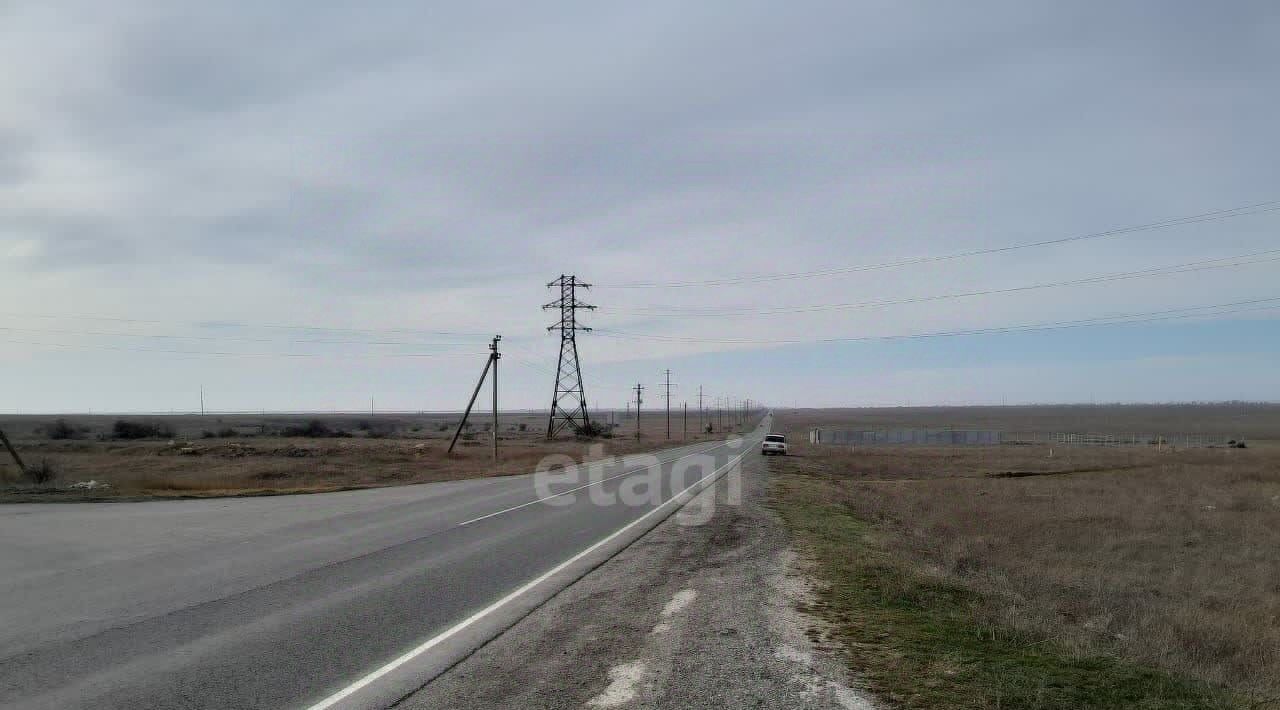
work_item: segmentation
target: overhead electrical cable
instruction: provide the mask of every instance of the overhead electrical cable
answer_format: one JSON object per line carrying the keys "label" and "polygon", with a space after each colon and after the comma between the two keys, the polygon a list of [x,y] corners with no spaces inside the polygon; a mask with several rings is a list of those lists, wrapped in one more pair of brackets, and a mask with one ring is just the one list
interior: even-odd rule
{"label": "overhead electrical cable", "polygon": [[117,346],[93,343],[58,343],[9,338],[0,338],[0,343],[11,343],[55,348],[155,353],[200,356],[259,358],[389,358],[474,357],[475,353],[447,352],[417,353],[403,353],[385,352],[375,353],[311,352],[307,353],[289,352],[277,352],[273,353],[171,349],[124,346]]}
{"label": "overhead electrical cable", "polygon": [[778,345],[884,341],[952,337],[1063,329],[1104,325],[1123,325],[1189,318],[1218,316],[1245,312],[1270,310],[1280,308],[1280,297],[1235,302],[1138,313],[1131,313],[1082,319],[945,331],[883,335],[793,339],[714,338],[704,338],[638,333],[605,328],[596,328],[596,333],[603,337],[608,337],[678,343],[743,344]]}
{"label": "overhead electrical cable", "polygon": [[685,309],[674,306],[659,306],[632,309],[610,308],[611,312],[665,318],[761,316],[872,308],[1022,292],[1034,290],[1077,286],[1246,266],[1280,261],[1280,248],[1252,253],[1123,272],[1119,272],[1059,281],[1038,283],[1011,287],[986,289],[908,298],[857,302],[757,308],[747,308]]}
{"label": "overhead electrical cable", "polygon": [[997,247],[965,250],[948,254],[905,258],[886,262],[794,272],[748,275],[701,280],[624,282],[620,283],[594,282],[594,287],[620,289],[709,287],[833,276],[948,261],[1076,242],[1102,239],[1192,224],[1217,221],[1280,211],[1280,200],[1270,200],[1233,208],[1219,210],[1143,224],[1059,238],[1018,243]]}

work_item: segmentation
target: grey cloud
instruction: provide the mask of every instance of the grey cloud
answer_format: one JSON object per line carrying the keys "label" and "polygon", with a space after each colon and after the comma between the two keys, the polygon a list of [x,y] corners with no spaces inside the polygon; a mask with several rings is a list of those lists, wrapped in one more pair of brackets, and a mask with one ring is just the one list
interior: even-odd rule
{"label": "grey cloud", "polygon": [[[101,230],[133,245],[102,250],[121,259],[139,258],[158,239],[192,257],[228,263],[277,264],[283,276],[367,288],[412,285],[415,272],[432,279],[545,269],[555,274],[572,259],[609,267],[600,250],[651,250],[646,263],[696,237],[707,251],[751,251],[782,240],[856,255],[858,235],[884,235],[920,250],[937,249],[938,234],[1009,232],[1046,220],[1062,224],[1055,232],[1180,212],[1181,206],[1231,204],[1270,175],[1268,162],[1249,158],[1272,104],[1248,84],[1274,65],[1274,12],[1261,4],[1233,12],[1152,3],[1119,10],[997,2],[982,9],[909,4],[863,5],[843,2],[698,4],[663,2],[611,7],[582,2],[551,10],[520,3],[489,3],[459,8],[393,3],[368,6],[293,3],[124,5],[105,64],[115,91],[91,93],[89,110],[55,136],[111,163],[142,186],[137,197],[104,209]],[[57,246],[72,234],[53,215],[47,231],[29,223],[65,260],[41,262],[46,269],[104,256]],[[1210,162],[1215,176],[1170,173],[1180,150]],[[1099,172],[1125,188],[1122,200],[1093,189]],[[1237,113],[1224,106],[1243,101],[1250,110]]]}

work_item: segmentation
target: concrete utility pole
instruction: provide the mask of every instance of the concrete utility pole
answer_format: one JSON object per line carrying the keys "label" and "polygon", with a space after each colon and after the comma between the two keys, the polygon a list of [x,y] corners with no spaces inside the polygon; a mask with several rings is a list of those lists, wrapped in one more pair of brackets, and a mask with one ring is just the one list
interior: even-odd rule
{"label": "concrete utility pole", "polygon": [[665,369],[665,383],[666,413],[666,437],[669,441],[671,437],[670,424],[670,392],[671,388],[670,375],[670,369]]}
{"label": "concrete utility pole", "polygon": [[495,336],[489,347],[491,351],[491,360],[493,365],[492,394],[492,426],[493,430],[492,453],[494,461],[498,460],[499,419],[498,414],[498,362],[501,356],[498,351],[498,346],[501,336]]}
{"label": "concrete utility pole", "polygon": [[636,397],[635,403],[636,405],[636,432],[635,436],[638,441],[641,437],[641,426],[640,419],[643,386],[639,383],[637,383],[634,389]]}
{"label": "concrete utility pole", "polygon": [[200,409],[202,418],[205,414],[205,410],[204,395],[203,384],[200,387]]}
{"label": "concrete utility pole", "polygon": [[699,384],[698,397],[698,405],[699,421],[698,431],[700,435],[704,431],[703,412],[703,386]]}
{"label": "concrete utility pole", "polygon": [[682,408],[682,439],[687,440],[688,431],[687,430],[688,417],[687,406],[688,402],[684,402]]}
{"label": "concrete utility pole", "polygon": [[470,414],[487,375],[492,367],[494,373],[493,386],[493,454],[495,462],[497,458],[498,419],[497,408],[498,393],[497,372],[497,362],[500,358],[498,344],[501,339],[501,335],[496,335],[489,346],[490,352],[484,368],[449,446],[447,452],[452,452],[461,433],[464,429]]}

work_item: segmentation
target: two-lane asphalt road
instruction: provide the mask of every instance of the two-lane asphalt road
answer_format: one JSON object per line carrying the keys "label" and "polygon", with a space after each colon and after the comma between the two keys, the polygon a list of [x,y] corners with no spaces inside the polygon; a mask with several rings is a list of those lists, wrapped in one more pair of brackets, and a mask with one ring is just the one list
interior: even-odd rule
{"label": "two-lane asphalt road", "polygon": [[653,526],[746,455],[753,455],[766,423],[746,440],[697,444],[658,453],[656,461],[636,456],[561,473],[554,480],[528,475],[318,495],[166,502],[0,506],[0,706],[43,708],[119,708],[384,707],[417,688]]}

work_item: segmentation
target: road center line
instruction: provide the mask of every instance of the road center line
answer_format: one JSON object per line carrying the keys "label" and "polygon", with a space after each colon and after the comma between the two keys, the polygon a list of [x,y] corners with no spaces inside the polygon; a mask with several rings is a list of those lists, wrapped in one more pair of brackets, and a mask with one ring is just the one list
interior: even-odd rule
{"label": "road center line", "polygon": [[682,496],[709,479],[713,482],[732,466],[738,464],[750,449],[749,448],[733,459],[679,492],[658,506],[503,597],[444,631],[308,708],[308,710],[326,710],[400,667],[425,653],[515,600],[524,594],[643,522],[656,515],[674,503],[680,503]]}

